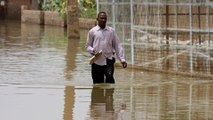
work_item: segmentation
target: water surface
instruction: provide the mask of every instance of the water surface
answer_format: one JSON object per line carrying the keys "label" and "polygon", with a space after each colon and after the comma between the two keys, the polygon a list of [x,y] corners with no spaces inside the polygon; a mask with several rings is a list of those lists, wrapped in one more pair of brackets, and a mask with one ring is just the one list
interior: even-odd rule
{"label": "water surface", "polygon": [[0,110],[0,119],[5,120],[95,120],[183,120],[208,120],[213,119],[213,95],[211,91],[213,90],[213,84],[212,80],[196,78],[192,78],[181,76],[144,71],[140,70],[124,69],[117,67],[115,73],[116,84],[112,85],[109,84],[93,85],[90,73],[90,66],[88,62],[89,56],[84,47],[87,30],[81,30],[81,39],[67,39],[66,34],[66,29],[54,26],[42,26],[34,24],[21,23],[18,21],[7,21],[0,21]]}

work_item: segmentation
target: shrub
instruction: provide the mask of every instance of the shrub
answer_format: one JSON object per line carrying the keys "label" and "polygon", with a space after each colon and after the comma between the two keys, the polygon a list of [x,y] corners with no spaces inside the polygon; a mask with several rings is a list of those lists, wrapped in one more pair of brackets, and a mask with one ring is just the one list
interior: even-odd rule
{"label": "shrub", "polygon": [[[96,18],[96,0],[78,0],[78,7],[79,13],[79,17],[86,18],[92,18],[92,19]],[[66,5],[67,7],[67,0],[47,0],[40,6],[42,6],[41,9],[43,10],[58,11],[60,15],[61,15],[64,20],[66,20],[67,16]]]}

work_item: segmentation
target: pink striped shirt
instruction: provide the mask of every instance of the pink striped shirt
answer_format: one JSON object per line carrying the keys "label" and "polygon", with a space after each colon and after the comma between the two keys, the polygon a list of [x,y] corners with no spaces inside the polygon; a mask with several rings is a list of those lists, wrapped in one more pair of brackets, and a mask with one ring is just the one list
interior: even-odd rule
{"label": "pink striped shirt", "polygon": [[102,50],[102,54],[100,58],[94,62],[99,65],[106,65],[106,58],[110,59],[114,56],[113,53],[114,52],[115,52],[117,57],[120,61],[120,62],[124,62],[125,61],[125,57],[123,48],[119,40],[115,31],[112,27],[108,26],[107,26],[103,29],[101,29],[98,25],[94,27],[88,32],[86,46],[87,51],[92,54],[93,52],[93,50],[99,51]]}

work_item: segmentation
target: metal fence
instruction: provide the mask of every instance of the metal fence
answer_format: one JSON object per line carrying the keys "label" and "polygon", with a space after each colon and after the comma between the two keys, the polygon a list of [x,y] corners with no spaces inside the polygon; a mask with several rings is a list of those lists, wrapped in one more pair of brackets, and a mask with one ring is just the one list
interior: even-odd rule
{"label": "metal fence", "polygon": [[125,47],[126,57],[129,62],[138,68],[168,71],[171,72],[187,74],[191,75],[208,76],[212,77],[213,71],[213,46],[212,42],[213,38],[213,0],[97,0],[97,11],[106,11],[108,15],[108,24],[115,28],[117,32],[120,39]]}

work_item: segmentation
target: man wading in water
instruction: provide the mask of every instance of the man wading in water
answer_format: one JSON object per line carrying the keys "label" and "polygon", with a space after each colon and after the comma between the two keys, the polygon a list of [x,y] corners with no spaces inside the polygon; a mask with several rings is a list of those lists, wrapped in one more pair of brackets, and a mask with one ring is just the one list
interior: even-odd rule
{"label": "man wading in water", "polygon": [[99,12],[97,17],[98,25],[94,27],[88,32],[86,46],[87,51],[92,55],[96,55],[95,59],[94,59],[90,61],[91,67],[91,71],[93,82],[94,84],[99,83],[115,83],[114,76],[114,65],[115,61],[114,54],[115,53],[121,63],[123,68],[126,68],[127,66],[123,49],[115,31],[112,27],[106,25],[107,20],[107,16],[106,12]]}

